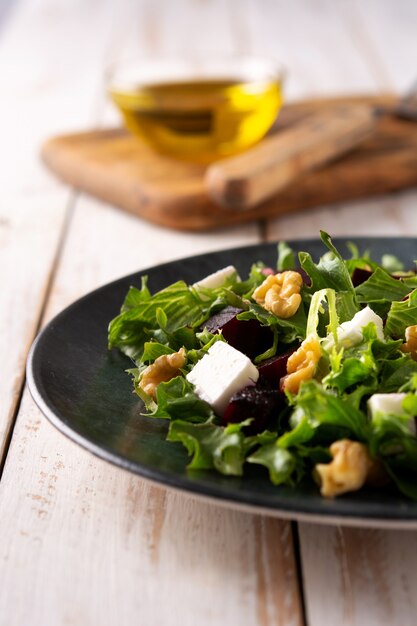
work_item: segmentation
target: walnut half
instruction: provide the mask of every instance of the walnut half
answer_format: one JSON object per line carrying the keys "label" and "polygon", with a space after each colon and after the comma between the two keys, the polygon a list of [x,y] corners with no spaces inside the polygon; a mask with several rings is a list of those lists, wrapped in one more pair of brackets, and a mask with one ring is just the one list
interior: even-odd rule
{"label": "walnut half", "polygon": [[156,397],[156,389],[161,382],[166,382],[177,376],[184,365],[186,360],[184,347],[179,350],[180,351],[167,355],[162,355],[157,358],[154,363],[148,366],[143,372],[138,386],[148,395],[155,399]]}
{"label": "walnut half", "polygon": [[417,325],[413,325],[406,328],[405,333],[405,339],[406,339],[405,343],[401,346],[401,350],[406,353],[410,353],[410,355],[413,359],[417,361]]}
{"label": "walnut half", "polygon": [[279,317],[285,319],[292,317],[297,311],[301,303],[301,297],[300,292],[303,281],[301,276],[298,272],[292,271],[285,271],[274,275],[269,275],[266,279],[254,292],[252,298],[259,304]]}
{"label": "walnut half", "polygon": [[302,343],[300,347],[288,358],[287,365],[287,375],[283,380],[283,388],[292,393],[297,393],[302,382],[311,379],[315,373],[316,367],[321,356],[321,349],[319,341],[314,337],[307,337]]}
{"label": "walnut half", "polygon": [[327,464],[317,464],[315,467],[315,472],[321,483],[321,495],[325,497],[333,497],[343,493],[360,489],[366,481],[370,473],[374,463],[369,454],[366,446],[362,443],[345,439],[334,442],[330,447],[330,452],[333,458],[331,462]]}

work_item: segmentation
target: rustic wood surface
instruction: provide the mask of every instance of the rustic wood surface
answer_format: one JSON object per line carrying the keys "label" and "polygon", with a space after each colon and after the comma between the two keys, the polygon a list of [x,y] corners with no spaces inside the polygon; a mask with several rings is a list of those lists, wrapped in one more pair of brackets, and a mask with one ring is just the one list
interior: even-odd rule
{"label": "rustic wood surface", "polygon": [[282,59],[289,69],[287,98],[404,90],[415,77],[417,6],[414,2],[305,0],[291,3],[280,0],[185,0],[165,1],[19,0],[0,13],[0,59],[2,199],[0,206],[0,326],[1,330],[0,425],[0,626],[89,626],[121,624],[270,626],[275,625],[414,625],[417,606],[417,532],[354,529],[294,523],[226,509],[157,487],[94,458],[54,430],[38,411],[24,386],[24,365],[29,346],[39,327],[74,299],[109,280],[163,261],[221,248],[282,238],[315,236],[321,227],[336,235],[417,235],[417,194],[413,191],[338,206],[326,205],[315,210],[207,233],[186,234],[163,229],[79,194],[56,182],[39,163],[39,146],[50,135],[116,123],[117,117],[104,96],[104,70],[118,55],[226,51],[258,51]]}

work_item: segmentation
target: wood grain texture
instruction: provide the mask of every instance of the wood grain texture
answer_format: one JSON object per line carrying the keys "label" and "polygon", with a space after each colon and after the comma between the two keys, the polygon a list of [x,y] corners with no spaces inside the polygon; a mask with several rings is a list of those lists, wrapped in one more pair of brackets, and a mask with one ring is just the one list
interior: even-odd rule
{"label": "wood grain texture", "polygon": [[[149,485],[94,458],[58,434],[40,414],[25,391],[0,487],[0,626],[81,626],[136,623],[163,626],[228,624],[262,626],[303,624],[288,524],[253,515],[227,511]],[[103,3],[82,1],[20,0],[0,38],[1,101],[13,114],[2,127],[2,144],[10,147],[2,163],[2,183],[9,193],[1,208],[0,240],[5,242],[4,221],[13,219],[13,254],[6,253],[6,259],[19,259],[27,244],[32,251],[28,266],[38,254],[43,256],[42,281],[31,286],[32,274],[19,270],[21,290],[29,294],[39,291],[28,307],[40,310],[61,216],[69,196],[39,166],[35,156],[45,136],[118,119],[102,95],[103,67],[117,55],[219,49],[265,52],[285,61],[291,70],[287,93],[301,98],[326,93],[405,87],[416,44],[414,3],[401,0],[392,7],[385,2],[335,3],[328,0],[285,2],[281,0],[240,0],[238,12],[234,0],[192,0]],[[260,231],[257,223],[211,233],[173,233],[82,197],[77,199],[48,302],[45,321],[78,296],[118,276],[161,261],[210,250],[259,241],[261,235],[269,238],[315,236],[321,226],[335,234],[417,234],[416,193],[387,196],[379,200],[322,207],[309,213],[268,220]],[[309,626],[332,626],[338,624],[415,623],[415,533],[346,530],[300,525],[302,567]],[[21,354],[29,339],[31,322],[13,330]],[[19,233],[27,218],[34,228],[34,240]],[[23,355],[14,367],[14,375],[22,377]],[[39,233],[29,209],[36,203]],[[20,318],[24,319],[22,300],[17,301]],[[30,95],[31,115],[27,115],[26,96]],[[23,196],[26,210],[15,211]],[[10,289],[6,305],[14,302]]]}
{"label": "wood grain texture", "polygon": [[[415,622],[415,616],[417,608],[417,579],[414,574],[417,555],[417,536],[416,532],[387,531],[332,527],[317,527],[313,525],[300,524],[300,530],[304,569],[304,578],[307,582],[306,591],[308,624],[339,624],[343,626],[376,626],[382,624],[393,626],[412,626]],[[317,569],[320,563],[320,576]]]}
{"label": "wood grain texture", "polygon": [[[214,624],[225,618],[232,624],[302,624],[290,527],[289,523],[231,511],[146,485],[142,480],[98,460],[65,439],[42,418],[25,391],[23,402],[0,486],[0,533],[4,540],[0,561],[6,564],[5,583],[0,593],[0,616],[18,596],[25,598],[8,624],[24,624],[30,617],[40,624],[80,623],[85,624],[129,624],[133,614],[144,624],[194,624],[198,612],[198,624]],[[163,258],[168,252],[154,243],[159,229],[141,222],[82,198],[76,206],[46,315],[46,320],[80,294],[112,278],[123,268],[131,270]],[[31,564],[22,572],[22,558]],[[112,255],[102,255],[102,250],[113,250]],[[123,598],[123,603],[114,603],[113,597]],[[137,241],[143,241],[143,245],[136,249]]]}
{"label": "wood grain texture", "polygon": [[297,122],[294,126],[277,133],[271,133],[257,145],[244,153],[213,164],[207,168],[204,177],[206,194],[217,204],[226,209],[245,210],[257,206],[268,199],[275,196],[292,183],[297,183],[302,190],[302,179],[304,174],[314,169],[322,169],[330,162],[341,157],[359,145],[376,130],[376,118],[372,107],[365,105],[343,105],[331,111],[316,112]]}
{"label": "wood grain texture", "polygon": [[[37,8],[33,3],[17,3],[8,16],[4,29],[0,34],[0,95],[3,114],[0,121],[1,140],[0,147],[2,197],[0,207],[0,275],[2,287],[0,291],[0,362],[2,370],[0,381],[0,468],[6,450],[20,396],[25,370],[26,355],[36,333],[62,235],[74,193],[53,181],[40,163],[38,157],[39,146],[51,129],[62,127],[68,117],[68,99],[74,81],[71,72],[72,52],[58,43],[67,37],[69,42],[76,38],[85,39],[95,16],[90,7],[85,7],[83,24],[79,24],[79,7],[43,1]],[[89,76],[92,62],[100,60],[106,40],[105,31],[95,37],[95,47],[85,51],[83,66],[78,69],[81,96],[71,108],[71,121],[78,126],[86,125],[94,107],[96,85]],[[107,7],[95,23],[99,28],[110,19],[111,5],[107,2]],[[51,56],[49,46],[55,49],[55,54]]]}
{"label": "wood grain texture", "polygon": [[65,220],[66,210],[62,194],[53,193],[35,197],[20,197],[16,202],[16,197],[6,196],[0,209],[0,278],[2,286],[0,293],[0,362],[3,374],[0,378],[0,467],[4,458],[24,379],[26,355],[36,333],[54,264],[54,259]]}
{"label": "wood grain texture", "polygon": [[[375,125],[375,131],[348,154],[323,167],[294,179],[295,172],[312,165],[318,155],[328,154],[328,145],[315,150],[308,149],[304,155],[297,153],[270,173],[275,180],[294,180],[279,193],[256,206],[243,211],[223,209],[208,198],[204,179],[205,167],[173,160],[156,154],[125,131],[117,129],[59,136],[48,141],[42,149],[43,158],[52,171],[69,184],[155,223],[175,229],[201,230],[271,217],[345,199],[353,199],[414,186],[417,182],[417,126],[389,116],[382,116]],[[330,100],[316,100],[287,106],[283,111],[277,129],[292,125],[287,132],[301,140],[306,131],[301,128],[297,129],[297,122],[310,114],[330,112],[346,101]],[[259,172],[255,185],[255,200],[259,198],[259,191],[270,189],[271,184],[265,180],[266,170],[259,166],[255,146],[252,172]],[[346,100],[347,107],[351,102],[354,106],[392,105],[397,98],[390,96],[372,98],[361,98]],[[247,171],[252,155],[248,152],[234,161],[242,161]],[[248,180],[241,181],[231,167],[242,189],[250,194]]]}

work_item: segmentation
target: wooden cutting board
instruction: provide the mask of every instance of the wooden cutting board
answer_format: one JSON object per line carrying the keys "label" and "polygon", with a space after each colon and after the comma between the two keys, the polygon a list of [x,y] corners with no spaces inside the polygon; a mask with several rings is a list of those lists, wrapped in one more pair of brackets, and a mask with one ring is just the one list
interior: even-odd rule
{"label": "wooden cutting board", "polygon": [[[51,170],[67,183],[98,198],[153,222],[172,228],[196,231],[263,218],[267,218],[320,205],[381,194],[417,185],[417,124],[383,115],[377,123],[375,133],[352,151],[323,168],[303,175],[279,194],[256,207],[246,211],[228,210],[215,205],[206,195],[203,180],[205,166],[186,163],[159,155],[122,129],[96,130],[52,138],[42,147],[42,158]],[[388,106],[397,100],[393,95],[313,100],[290,104],[284,107],[272,132],[293,126],[312,112],[322,111],[341,104],[367,104],[371,107]]]}

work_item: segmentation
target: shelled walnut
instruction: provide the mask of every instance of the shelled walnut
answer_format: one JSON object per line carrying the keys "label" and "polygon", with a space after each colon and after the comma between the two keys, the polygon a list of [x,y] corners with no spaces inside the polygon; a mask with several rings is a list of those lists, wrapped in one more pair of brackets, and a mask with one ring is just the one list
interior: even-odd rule
{"label": "shelled walnut", "polygon": [[401,350],[406,353],[410,353],[410,355],[413,359],[417,361],[417,325],[413,325],[406,328],[405,333],[405,339],[406,339],[405,343],[401,346]]}
{"label": "shelled walnut", "polygon": [[156,397],[156,389],[161,382],[167,382],[179,374],[181,369],[185,364],[186,359],[184,347],[179,350],[180,351],[167,355],[162,355],[157,358],[154,363],[148,366],[143,372],[138,386],[148,395],[155,399]]}
{"label": "shelled walnut", "polygon": [[321,349],[319,341],[314,337],[307,337],[302,343],[300,347],[288,358],[287,365],[287,375],[283,381],[283,388],[292,393],[297,393],[302,382],[312,378],[321,355]]}
{"label": "shelled walnut", "polygon": [[317,464],[315,468],[316,475],[319,479],[321,484],[321,494],[325,497],[333,497],[346,492],[358,490],[364,485],[373,466],[373,462],[365,445],[359,442],[353,441],[347,439],[343,439],[334,442],[329,449],[333,459],[329,464]]}
{"label": "shelled walnut", "polygon": [[281,318],[286,319],[292,317],[297,311],[301,303],[301,297],[300,292],[303,281],[301,275],[297,272],[288,270],[274,275],[269,275],[265,280],[253,293],[253,299],[259,304],[269,311]]}

